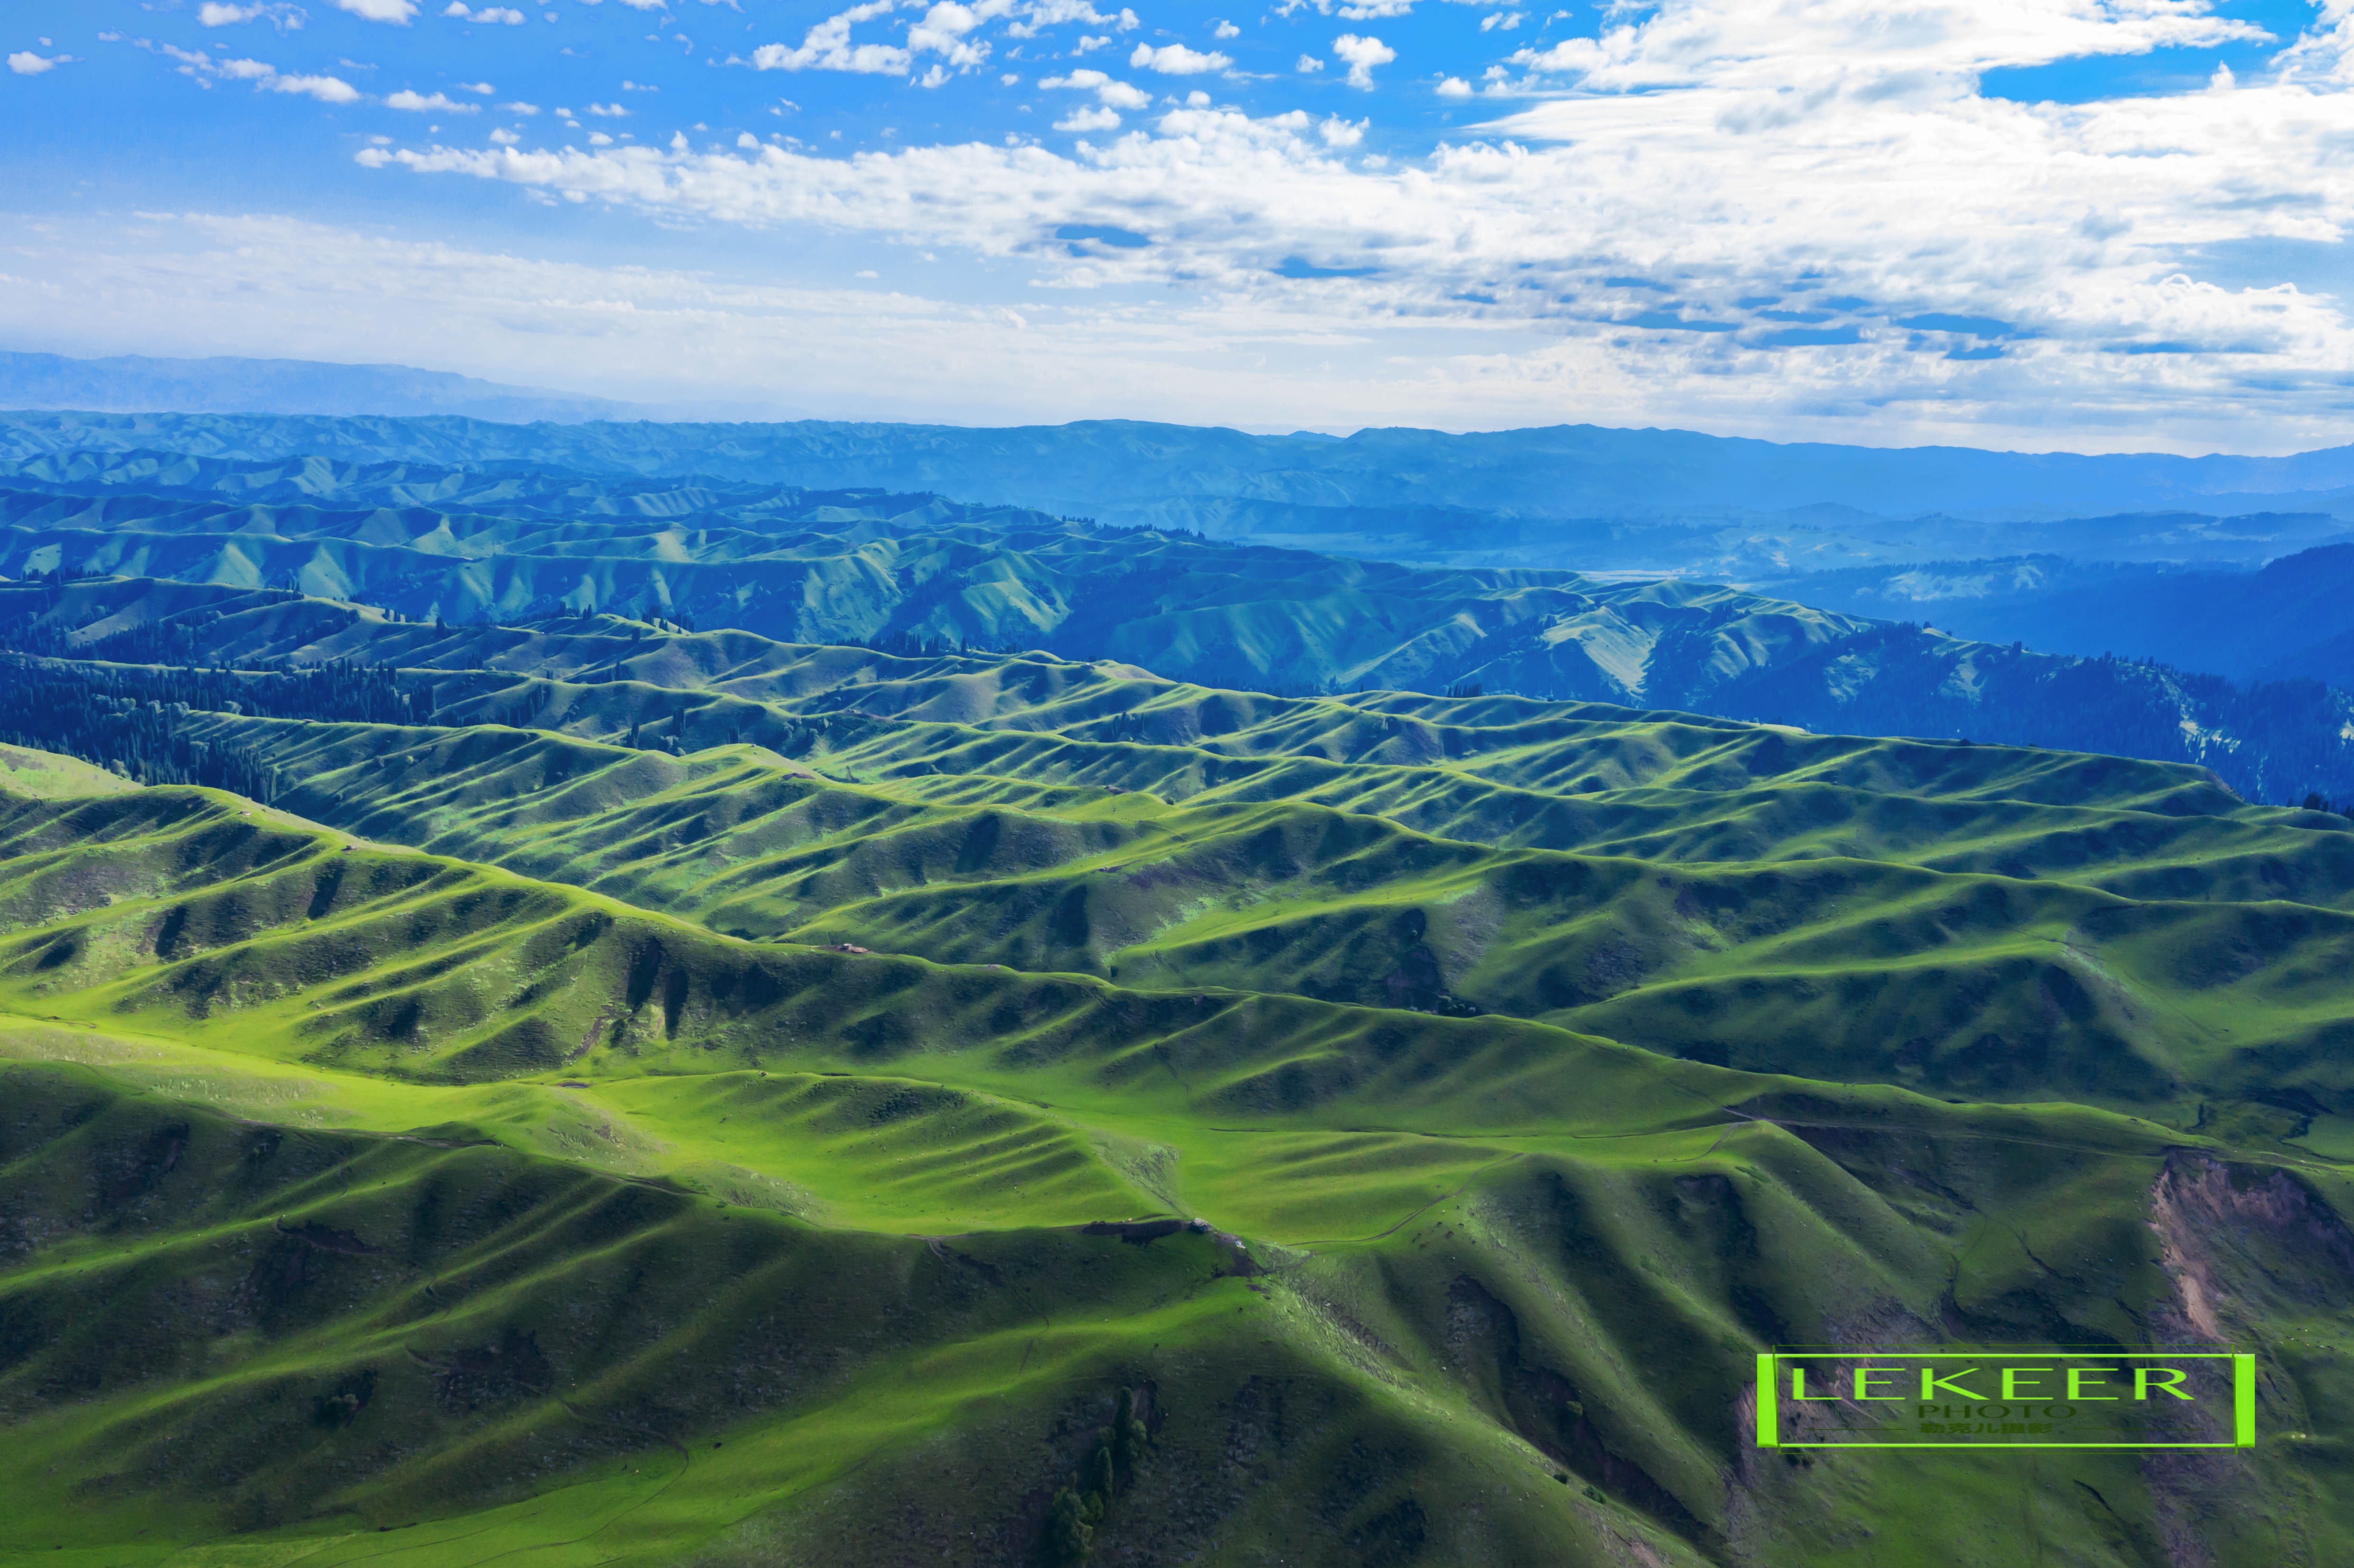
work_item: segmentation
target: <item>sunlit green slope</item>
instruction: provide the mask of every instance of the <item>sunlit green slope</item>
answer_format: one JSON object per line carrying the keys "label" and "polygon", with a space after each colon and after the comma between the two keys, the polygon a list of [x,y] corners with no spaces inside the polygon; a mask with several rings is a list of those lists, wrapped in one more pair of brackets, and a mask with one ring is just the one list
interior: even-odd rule
{"label": "sunlit green slope", "polygon": [[[1101,1554],[1233,1561],[1571,1562],[1939,1563],[1977,1510],[2021,1506],[2053,1552],[2096,1563],[2193,1519],[2219,1562],[2270,1562],[2285,1519],[2328,1562],[2342,1533],[2327,1455],[2285,1434],[2335,1431],[2336,1353],[2309,1340],[2347,1298],[2346,1179],[2291,1150],[2257,1154],[2085,1108],[1970,1107],[1671,1062],[1534,1024],[1044,977],[727,939],[561,887],[249,818],[234,797],[163,789],[16,808],[2,1046],[29,1065],[5,1071],[7,1262],[0,1266],[0,1399],[16,1432],[0,1548],[31,1562],[211,1562],[183,1545],[235,1537],[259,1561],[819,1563],[933,1554],[1034,1562],[1044,1507],[1119,1387],[1145,1391],[1154,1440],[1102,1526]],[[1978,1459],[1956,1478],[1919,1456],[1762,1463],[1741,1423],[1754,1350],[1854,1338],[2135,1344],[2212,1335],[2268,1346],[2267,1446],[2224,1474],[2149,1477],[2102,1455]]]}
{"label": "sunlit green slope", "polygon": [[[2342,817],[2244,805],[2197,768],[2035,749],[1840,736],[1607,706],[1384,693],[1279,700],[1041,655],[896,655],[589,619],[461,630],[270,597],[129,625],[16,664],[1,698],[87,766],[26,754],[0,801],[0,1401],[16,1442],[0,1463],[0,1563],[709,1563],[1047,1561],[1050,1511],[1127,1390],[1150,1438],[1099,1520],[1092,1563],[1888,1564],[2062,1563],[2328,1563],[2354,1554],[2337,1328],[2354,1298],[2354,1079],[2343,1052],[2354,837]],[[2190,1467],[2099,1453],[1777,1457],[1753,1446],[1746,1400],[1758,1349],[1823,1343],[2228,1346],[2262,1356],[2259,1447]],[[236,778],[244,794],[133,779]]]}
{"label": "sunlit green slope", "polygon": [[[1534,1018],[1705,1061],[1987,1097],[2069,1097],[2147,1109],[2187,1127],[2246,1101],[2302,1117],[2354,1114],[2354,1082],[2334,1049],[2354,896],[2354,832],[2338,816],[2243,807],[2194,771],[2119,759],[1946,743],[1858,739],[1498,698],[1252,698],[1039,660],[899,660],[855,650],[808,651],[715,698],[695,672],[643,671],[682,683],[531,681],[450,704],[557,727],[390,728],[190,715],[185,734],[273,768],[290,808],[360,832],[565,882],[748,938],[856,945],[950,962],[1089,974],[1151,987],[1223,987],[1367,1005]],[[663,745],[754,736],[679,757],[592,742],[658,731]],[[928,717],[953,698],[968,718]]]}

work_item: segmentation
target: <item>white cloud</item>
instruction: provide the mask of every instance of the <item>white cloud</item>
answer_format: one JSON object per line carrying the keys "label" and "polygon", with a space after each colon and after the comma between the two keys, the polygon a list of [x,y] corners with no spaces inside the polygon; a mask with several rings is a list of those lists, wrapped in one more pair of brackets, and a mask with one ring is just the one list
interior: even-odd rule
{"label": "white cloud", "polygon": [[541,109],[537,106],[525,101],[514,101],[500,106],[504,111],[525,116],[535,116],[541,112]]}
{"label": "white cloud", "polygon": [[1045,27],[1077,22],[1091,26],[1108,26],[1129,31],[1139,25],[1132,10],[1108,16],[1099,11],[1087,0],[1037,0],[1021,10],[1005,30],[1010,37],[1025,38],[1036,36]]}
{"label": "white cloud", "polygon": [[1840,82],[1854,91],[1859,76],[1886,85],[2094,56],[2143,54],[2156,48],[2263,41],[2269,36],[2250,23],[2211,16],[2206,0],[2130,0],[2115,5],[2085,5],[2074,0],[2022,0],[1992,8],[1970,0],[1916,0],[1898,27],[1879,0],[1823,0],[1793,9],[1758,0],[1664,0],[1651,15],[1606,29],[1598,37],[1577,37],[1513,54],[1511,62],[1545,74],[1578,76],[1591,88],[1620,90],[1702,85],[1750,90],[1771,85],[1801,92]]}
{"label": "white cloud", "polygon": [[1000,79],[1001,86],[1011,87],[1018,84],[1022,79],[1018,73],[1006,72],[1001,74]]}
{"label": "white cloud", "polygon": [[1344,34],[1334,39],[1331,55],[1351,66],[1346,79],[1349,85],[1369,90],[1373,86],[1372,71],[1374,67],[1394,61],[1397,58],[1394,50],[1385,45],[1377,37]]}
{"label": "white cloud", "polygon": [[405,25],[417,13],[416,0],[334,0],[334,4],[341,9],[367,20]]}
{"label": "white cloud", "polygon": [[[387,164],[515,182],[551,193],[766,228],[815,223],[878,238],[1015,258],[1058,223],[1144,221],[1167,238],[1133,262],[1267,328],[1246,302],[1299,295],[1298,328],[1382,335],[1384,321],[1537,334],[1532,346],[1465,345],[1465,375],[1515,387],[1521,422],[1543,415],[1755,426],[1796,405],[1875,429],[1954,431],[1975,421],[2114,431],[2115,442],[2245,420],[2256,445],[2354,436],[2333,387],[2354,358],[2354,319],[2330,294],[2205,278],[2203,255],[2267,237],[2335,245],[2354,216],[2354,112],[2333,82],[2243,81],[2232,90],[2056,106],[1982,100],[1967,79],[1892,92],[1850,61],[1855,90],[1823,93],[1795,113],[1774,72],[1751,90],[1721,85],[1551,99],[1487,130],[1489,140],[1376,168],[1331,157],[1360,123],[1187,108],[1164,113],[1146,132],[1064,155],[1035,146],[921,146],[848,162],[765,148],[756,155],[399,151]],[[1380,272],[1336,290],[1315,279],[1271,282],[1269,269],[1289,255],[1353,268],[1376,235]],[[1142,109],[1145,94],[1098,71],[1049,79],[1117,109]],[[1649,326],[1604,278],[1671,279]],[[1934,321],[1998,316],[2017,329],[1973,348]],[[1031,263],[1048,287],[1084,288],[1050,256]],[[2123,354],[2122,347],[2211,344],[2212,354]],[[1417,357],[1443,402],[1456,373]],[[1682,322],[1737,330],[1670,331]]]}
{"label": "white cloud", "polygon": [[592,117],[615,118],[629,117],[631,111],[627,107],[618,102],[601,104],[592,101],[588,105],[588,111]]}
{"label": "white cloud", "polygon": [[614,138],[605,132],[600,131],[589,132],[588,139],[590,144],[597,147],[607,147],[614,144]]}
{"label": "white cloud", "polygon": [[907,47],[910,54],[937,53],[946,57],[943,65],[961,70],[977,67],[987,59],[991,48],[986,43],[971,41],[967,37],[984,23],[1008,15],[1014,9],[1014,0],[980,0],[970,5],[956,0],[938,0],[908,31]]}
{"label": "white cloud", "polygon": [[526,19],[521,12],[512,7],[493,6],[472,11],[461,0],[451,0],[441,15],[448,17],[470,20],[482,24],[516,26],[524,25]]}
{"label": "white cloud", "polygon": [[517,134],[504,128],[493,128],[489,133],[489,139],[494,143],[504,146],[511,146],[518,144],[521,139]]}
{"label": "white cloud", "polygon": [[[1781,439],[2137,450],[2301,450],[2354,440],[2354,417],[2311,387],[2354,359],[2341,312],[2313,294],[2177,284],[2158,304],[2232,315],[2277,307],[2285,345],[2253,382],[2181,355],[2107,354],[2074,323],[2088,291],[2061,278],[2062,310],[2036,313],[2032,359],[1955,362],[1884,343],[1761,354],[1723,334],[1651,333],[1584,322],[1551,302],[1587,270],[1689,262],[1708,299],[1756,284],[1714,262],[1724,237],[1691,224],[1681,188],[1646,207],[1641,182],[1659,171],[1611,172],[1630,150],[1615,140],[1598,161],[1570,149],[1481,152],[1469,162],[1419,159],[1377,178],[1253,131],[1240,143],[1197,121],[1061,157],[1042,150],[962,147],[864,159],[865,185],[837,166],[790,221],[931,243],[929,196],[952,196],[941,246],[1002,235],[1003,253],[1087,278],[1102,265],[1035,245],[1040,224],[1108,223],[1152,232],[1153,248],[1123,254],[1120,281],[1190,270],[1232,245],[1259,270],[1159,292],[1145,309],[1131,292],[1031,287],[1026,268],[1006,268],[1016,292],[974,301],[960,270],[955,299],[855,290],[827,247],[798,272],[776,245],[753,238],[673,271],[655,247],[596,267],[533,257],[510,242],[474,249],[265,217],[122,220],[63,216],[12,235],[11,286],[0,290],[0,338],[84,354],[270,354],[347,362],[395,361],[644,402],[743,398],[776,418],[910,419],[996,425],[1123,416],[1288,430],[1313,406],[1320,424],[1480,429],[1567,421],[1702,428]],[[1376,279],[1267,283],[1265,267],[1287,254],[1351,264],[1369,227],[1408,239]],[[1994,302],[1969,291],[2016,258],[1990,253],[1935,280],[1946,310]],[[661,167],[651,149],[572,154],[571,189],[588,190],[629,160]],[[748,185],[739,176],[693,210],[719,217]],[[816,173],[790,164],[754,175],[785,192]],[[1500,302],[1446,314],[1447,294],[1469,290]],[[1511,288],[1519,260],[1534,264],[1537,290]],[[2211,200],[2204,210],[2244,223],[2249,212]],[[1005,304],[1029,317],[1027,334],[1002,323]],[[1237,193],[1247,206],[1237,227],[1220,215]],[[1879,258],[1877,234],[1861,236],[1852,254]],[[1595,225],[1634,224],[1622,242]],[[599,199],[638,200],[614,182]],[[1204,164],[1155,187],[1144,179]]]}
{"label": "white cloud", "polygon": [[1121,122],[1119,114],[1106,107],[1095,106],[1076,110],[1064,119],[1054,122],[1054,129],[1066,132],[1086,132],[1116,129]]}
{"label": "white cloud", "polygon": [[1150,95],[1132,85],[1117,80],[1099,70],[1081,68],[1060,77],[1042,79],[1039,83],[1041,89],[1093,90],[1105,107],[1125,110],[1141,110],[1150,105]]}
{"label": "white cloud", "polygon": [[[1544,90],[1462,143],[1381,164],[1335,138],[1370,126],[1349,119],[1149,108],[1147,93],[1098,71],[1051,79],[1083,112],[1125,116],[1114,137],[998,147],[996,125],[969,143],[828,158],[781,148],[369,149],[385,179],[469,176],[706,226],[705,233],[824,227],[863,240],[1001,259],[989,271],[1042,334],[1103,358],[1196,367],[1132,396],[1167,415],[1211,378],[1214,344],[1267,357],[1266,371],[1232,372],[1238,405],[1282,411],[1278,391],[1367,421],[1500,425],[1580,418],[1863,439],[2073,445],[2315,446],[2354,440],[2343,378],[2354,355],[2345,235],[2354,231],[2354,103],[2344,24],[2326,16],[2268,67],[2242,68],[2233,86],[2080,103],[2020,103],[1982,97],[1978,74],[2002,64],[2156,49],[2239,25],[2168,1],[2009,0],[1998,12],[1952,0],[1918,0],[1900,27],[1864,0],[1666,0],[1655,12],[1626,14],[1578,50],[1541,41],[1511,61],[1508,90]],[[1155,245],[1121,258],[1121,280],[1182,282],[1162,302],[1096,294],[1104,269],[1038,238],[1070,222],[1150,228]],[[772,245],[744,239],[745,276],[790,273]],[[1290,257],[1364,278],[1277,277]],[[1475,80],[1426,74],[1441,100],[1471,99]],[[1021,393],[1053,404],[1087,376]],[[1628,276],[1661,281],[1672,292],[1607,287]],[[1950,323],[1964,317],[2000,318],[1982,337]],[[1087,359],[1023,361],[1044,377]],[[847,376],[809,395],[864,395]],[[1005,418],[977,390],[965,407]]]}
{"label": "white cloud", "polygon": [[494,95],[496,89],[492,83],[484,82],[467,83],[461,82],[454,84],[461,90],[484,96]]}
{"label": "white cloud", "polygon": [[756,49],[751,59],[756,69],[797,71],[811,69],[865,74],[901,74],[908,69],[911,58],[908,49],[884,43],[850,44],[850,30],[854,26],[888,14],[897,7],[897,0],[868,0],[811,26],[800,47],[789,49],[781,44],[764,45]]}
{"label": "white cloud", "polygon": [[210,27],[239,24],[249,21],[270,11],[271,7],[266,4],[234,5],[218,3],[215,0],[207,0],[198,7],[197,19],[200,26]]}
{"label": "white cloud", "polygon": [[1227,69],[1234,64],[1229,57],[1222,53],[1195,51],[1181,44],[1170,44],[1158,48],[1140,43],[1131,53],[1129,63],[1132,69],[1150,69],[1161,74],[1180,76],[1202,74]]}
{"label": "white cloud", "polygon": [[276,77],[277,73],[274,68],[261,61],[247,58],[228,58],[220,62],[218,69],[221,75],[235,79],[268,80]]}
{"label": "white cloud", "polygon": [[355,87],[338,78],[327,75],[281,75],[257,85],[274,92],[308,96],[323,103],[338,104],[357,101],[361,95]]}
{"label": "white cloud", "polygon": [[1481,32],[1493,30],[1515,30],[1525,18],[1525,13],[1516,11],[1506,13],[1492,13],[1482,18],[1479,27]]}
{"label": "white cloud", "polygon": [[1350,20],[1383,19],[1402,16],[1410,13],[1414,0],[1355,0],[1355,3],[1341,5],[1335,8],[1334,14]]}
{"label": "white cloud", "polygon": [[1235,37],[1241,36],[1241,28],[1229,21],[1220,19],[1215,22],[1214,37],[1221,40]]}
{"label": "white cloud", "polygon": [[75,63],[77,58],[62,53],[54,57],[44,57],[31,51],[19,51],[9,55],[6,60],[12,73],[24,76],[32,76],[45,73],[62,64]]}
{"label": "white cloud", "polygon": [[1317,57],[1302,54],[1299,58],[1296,68],[1297,71],[1303,74],[1318,72],[1323,69],[1324,61]]}
{"label": "white cloud", "polygon": [[1355,146],[1361,143],[1370,123],[1370,119],[1350,122],[1336,115],[1328,117],[1319,127],[1320,135],[1327,145],[1337,149]]}
{"label": "white cloud", "polygon": [[439,90],[428,95],[421,95],[411,90],[401,90],[387,96],[383,101],[387,107],[405,111],[420,112],[440,111],[461,113],[477,113],[482,106],[453,101]]}

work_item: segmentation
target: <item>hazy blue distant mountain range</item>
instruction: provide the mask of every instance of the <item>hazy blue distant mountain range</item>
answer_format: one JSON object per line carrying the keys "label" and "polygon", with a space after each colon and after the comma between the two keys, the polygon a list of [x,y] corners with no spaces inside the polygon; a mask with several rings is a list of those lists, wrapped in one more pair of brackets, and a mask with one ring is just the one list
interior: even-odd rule
{"label": "hazy blue distant mountain range", "polygon": [[1820,607],[1854,614],[1917,620],[1962,636],[2001,641],[2021,641],[2051,652],[2154,658],[2239,678],[2274,679],[2307,676],[2354,687],[2354,650],[2345,640],[2354,630],[2354,545],[2333,544],[2285,556],[2254,571],[2158,565],[2084,564],[2049,555],[1822,573],[1782,582],[1777,589]]}
{"label": "hazy blue distant mountain range", "polygon": [[[157,450],[265,461],[298,454],[471,464],[520,460],[592,474],[701,475],[823,488],[921,490],[1097,519],[1250,537],[1407,560],[1505,551],[1516,557],[1454,563],[1721,569],[1718,558],[1744,553],[1723,531],[1789,537],[1744,547],[1764,567],[1780,554],[1785,570],[1901,558],[2013,554],[2048,546],[2029,529],[1961,546],[1956,515],[1978,526],[2144,513],[2236,516],[2257,513],[2308,514],[2292,523],[2257,527],[2253,559],[2284,552],[2270,538],[2285,529],[2306,545],[2354,521],[2354,447],[2276,458],[2002,453],[1956,448],[1889,450],[1722,438],[1681,431],[1566,427],[1461,435],[1417,429],[1366,429],[1341,441],[1124,421],[1002,429],[823,422],[493,424],[453,418],[17,414],[0,422],[0,458],[69,450]],[[2181,516],[2133,530],[2110,550],[2156,559],[2142,535],[2197,533],[2206,524]],[[2171,546],[2214,558],[2213,541]],[[1541,561],[1530,553],[1573,551],[1582,559]],[[1694,558],[1695,532],[1714,543]]]}
{"label": "hazy blue distant mountain range", "polygon": [[455,415],[493,421],[555,423],[632,417],[641,411],[623,403],[393,365],[345,365],[288,359],[119,357],[79,359],[46,354],[0,352],[0,408],[80,409],[115,413],[170,409],[183,412],[334,415]]}
{"label": "hazy blue distant mountain range", "polygon": [[1956,639],[1903,620],[1829,612],[1787,598],[1682,580],[1622,581],[1562,571],[1400,565],[880,491],[811,491],[739,480],[589,476],[516,461],[468,467],[302,458],[256,462],[148,453],[70,453],[18,463],[0,492],[0,574],[17,578],[104,575],[248,589],[264,588],[380,606],[415,621],[517,623],[595,611],[747,631],[797,643],[1052,649],[1066,658],[1115,660],[1167,677],[1274,693],[1471,689],[1778,721],[1820,732],[1970,737],[2206,764],[2250,800],[2354,799],[2354,694],[2307,681],[2242,692],[2216,675]]}

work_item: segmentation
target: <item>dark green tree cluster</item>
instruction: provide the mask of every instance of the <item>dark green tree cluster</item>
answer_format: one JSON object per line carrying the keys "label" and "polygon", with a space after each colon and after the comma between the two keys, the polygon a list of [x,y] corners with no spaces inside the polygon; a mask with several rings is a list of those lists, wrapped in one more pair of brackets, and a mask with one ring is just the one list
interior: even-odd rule
{"label": "dark green tree cluster", "polygon": [[[70,639],[81,625],[57,613],[67,599],[62,588],[73,577],[44,577],[37,574],[0,595],[0,649],[23,654],[120,663],[195,665],[206,662],[206,634],[224,618],[218,610],[198,610],[146,622],[77,646]],[[359,619],[356,610],[318,602],[274,628],[280,636],[298,641],[314,641],[342,631]],[[259,596],[283,603],[301,599],[299,593],[284,592]],[[107,606],[96,603],[80,609],[80,620],[105,612]]]}
{"label": "dark green tree cluster", "polygon": [[853,645],[899,657],[932,657],[960,654],[970,651],[986,651],[978,644],[968,644],[953,636],[928,634],[920,631],[905,630],[884,633]]}
{"label": "dark green tree cluster", "polygon": [[143,784],[193,784],[228,789],[267,802],[280,789],[275,768],[256,765],[240,752],[187,733],[187,721],[196,715],[221,713],[335,722],[405,724],[430,718],[429,698],[400,690],[389,668],[341,662],[285,673],[80,664],[0,654],[0,741],[76,757]]}
{"label": "dark green tree cluster", "polygon": [[1130,1484],[1149,1442],[1147,1429],[1138,1415],[1132,1391],[1123,1387],[1118,1394],[1112,1425],[1098,1429],[1094,1443],[1071,1483],[1057,1492],[1049,1508],[1044,1541],[1044,1560],[1055,1568],[1085,1562],[1091,1550],[1093,1539],[1114,1499]]}

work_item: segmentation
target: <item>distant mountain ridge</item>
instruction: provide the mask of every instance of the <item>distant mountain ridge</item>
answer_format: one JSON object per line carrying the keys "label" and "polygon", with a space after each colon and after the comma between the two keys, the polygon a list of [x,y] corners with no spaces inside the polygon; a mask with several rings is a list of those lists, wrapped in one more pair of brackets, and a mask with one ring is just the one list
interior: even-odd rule
{"label": "distant mountain ridge", "polygon": [[2120,661],[2056,656],[1809,608],[1786,599],[1685,581],[1609,580],[1554,570],[1425,568],[1091,523],[878,490],[814,492],[705,477],[602,479],[526,464],[348,463],[313,457],[258,463],[147,454],[81,453],[16,464],[18,485],[46,479],[60,490],[0,490],[0,573],[21,578],[103,575],[246,588],[272,588],[380,606],[411,620],[470,623],[613,612],[803,642],[1032,649],[1140,666],[1169,678],[1292,694],[1384,687],[1438,693],[1469,688],[1793,724],[1819,732],[1964,736],[2204,764],[2253,800],[2354,800],[2354,694],[2304,682],[2243,691],[2222,679]]}
{"label": "distant mountain ridge", "polygon": [[0,419],[0,456],[21,461],[48,450],[154,449],[258,461],[309,452],[346,459],[451,461],[530,461],[591,473],[699,474],[825,488],[924,489],[1122,522],[1170,521],[1157,507],[1214,500],[1327,508],[1448,509],[1542,518],[1761,514],[1833,504],[1883,517],[1988,510],[2049,517],[2195,507],[2200,501],[2260,495],[2323,495],[2354,487],[2354,446],[2281,457],[2039,454],[1943,447],[1885,449],[1577,426],[1459,434],[1409,429],[1369,429],[1331,442],[1121,419],[994,429],[811,420],[771,424],[588,421],[557,426],[502,426],[442,418],[365,419],[156,413],[100,417],[18,413]]}
{"label": "distant mountain ridge", "polygon": [[2051,556],[1937,562],[1914,567],[1823,573],[1772,584],[1770,588],[1845,614],[1917,618],[1960,635],[1993,641],[2031,641],[2047,652],[2156,660],[2247,680],[2315,679],[2354,689],[2354,544],[2333,543],[2278,557],[2255,572],[2154,566],[2083,565]]}
{"label": "distant mountain ridge", "polygon": [[492,421],[562,423],[601,418],[627,418],[642,412],[630,405],[608,399],[515,386],[396,365],[348,365],[290,359],[116,357],[80,359],[48,354],[0,352],[0,407],[130,413],[165,409],[187,413],[278,415],[454,415]]}

